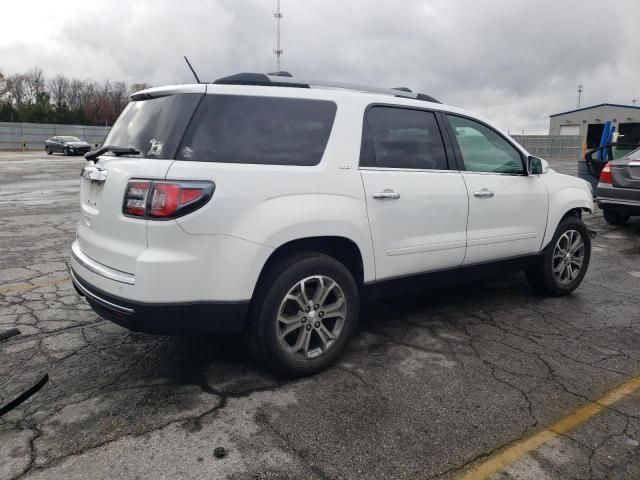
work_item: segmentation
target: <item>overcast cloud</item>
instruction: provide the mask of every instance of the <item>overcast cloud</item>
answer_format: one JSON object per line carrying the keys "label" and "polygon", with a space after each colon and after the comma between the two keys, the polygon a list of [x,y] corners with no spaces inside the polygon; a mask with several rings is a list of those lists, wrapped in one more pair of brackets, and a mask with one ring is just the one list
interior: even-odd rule
{"label": "overcast cloud", "polygon": [[[406,86],[485,115],[512,132],[547,133],[549,114],[575,108],[577,83],[584,84],[583,106],[607,101],[628,104],[640,95],[640,2],[636,0],[601,1],[441,0],[399,0],[395,1],[348,0],[281,0],[283,13],[282,28],[282,68],[300,76],[387,86]],[[58,73],[81,78],[120,80],[158,85],[192,81],[181,56],[189,55],[201,78],[209,80],[239,71],[274,71],[275,22],[273,15],[276,0],[107,0],[3,1],[0,34],[0,70],[6,75],[22,72],[39,65],[48,77]]]}

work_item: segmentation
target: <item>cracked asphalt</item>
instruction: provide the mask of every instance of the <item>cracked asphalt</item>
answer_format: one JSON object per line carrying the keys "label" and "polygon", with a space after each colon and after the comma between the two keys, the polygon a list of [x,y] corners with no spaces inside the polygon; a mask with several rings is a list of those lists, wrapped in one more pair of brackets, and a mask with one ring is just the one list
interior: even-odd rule
{"label": "cracked asphalt", "polygon": [[[626,381],[640,376],[640,219],[618,228],[607,225],[598,212],[584,219],[597,232],[590,269],[582,286],[567,298],[545,298],[532,293],[521,274],[384,301],[366,310],[354,341],[336,366],[316,376],[293,381],[272,377],[247,357],[239,342],[225,338],[163,337],[133,333],[99,318],[75,292],[68,279],[66,263],[78,213],[78,185],[83,159],[27,153],[0,153],[0,330],[18,326],[22,334],[0,344],[0,399],[6,400],[48,371],[51,381],[34,397],[0,419],[0,479],[204,478],[257,479],[478,478],[473,469],[490,461],[498,453],[566,418]],[[640,390],[634,390],[536,448],[522,450],[492,476],[501,479],[640,479]],[[573,162],[551,164],[561,171],[575,172]],[[219,460],[212,454],[215,447],[226,447],[228,454]]]}

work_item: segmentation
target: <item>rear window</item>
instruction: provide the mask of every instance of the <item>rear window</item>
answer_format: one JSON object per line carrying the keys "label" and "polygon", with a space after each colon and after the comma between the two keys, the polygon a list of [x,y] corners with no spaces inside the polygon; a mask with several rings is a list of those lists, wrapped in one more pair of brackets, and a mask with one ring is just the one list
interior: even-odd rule
{"label": "rear window", "polygon": [[174,158],[185,129],[199,101],[203,94],[190,93],[188,94],[178,94],[144,100],[133,101],[129,103],[105,138],[104,145],[134,148],[140,152],[139,158],[153,158],[170,159]]}
{"label": "rear window", "polygon": [[328,141],[336,112],[336,104],[330,101],[284,98],[209,94],[204,97],[184,137],[176,157],[180,160],[233,163],[310,166],[320,162]]}

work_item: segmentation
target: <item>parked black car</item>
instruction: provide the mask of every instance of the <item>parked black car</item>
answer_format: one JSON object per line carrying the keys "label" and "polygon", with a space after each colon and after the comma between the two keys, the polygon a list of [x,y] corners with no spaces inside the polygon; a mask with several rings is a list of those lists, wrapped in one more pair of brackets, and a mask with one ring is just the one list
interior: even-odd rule
{"label": "parked black car", "polygon": [[640,147],[621,157],[616,159],[616,155],[612,155],[613,160],[606,163],[600,172],[597,188],[597,204],[603,210],[604,218],[609,224],[622,225],[632,216],[640,216]]}
{"label": "parked black car", "polygon": [[76,137],[70,136],[56,136],[50,138],[45,141],[45,151],[50,155],[53,153],[62,153],[65,155],[83,155],[88,152],[91,148],[90,144]]}

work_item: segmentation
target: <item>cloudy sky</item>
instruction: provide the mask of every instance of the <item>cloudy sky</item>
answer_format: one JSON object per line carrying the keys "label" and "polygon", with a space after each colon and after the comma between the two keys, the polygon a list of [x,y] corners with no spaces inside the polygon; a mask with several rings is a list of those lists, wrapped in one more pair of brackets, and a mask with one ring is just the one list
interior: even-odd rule
{"label": "cloudy sky", "polygon": [[[583,106],[604,102],[629,103],[640,96],[640,1],[620,0],[611,3],[590,0],[281,0],[283,13],[282,28],[282,68],[300,76],[387,86],[406,86],[485,115],[512,132],[547,133],[549,114],[575,108],[577,83],[584,84]],[[181,57],[189,55],[201,78],[209,80],[239,71],[274,71],[275,20],[273,16],[276,0],[58,0],[54,2],[30,0],[3,0],[0,36],[0,70],[7,76],[39,65],[48,76],[60,73],[81,78],[160,84],[189,82],[192,78]]]}

